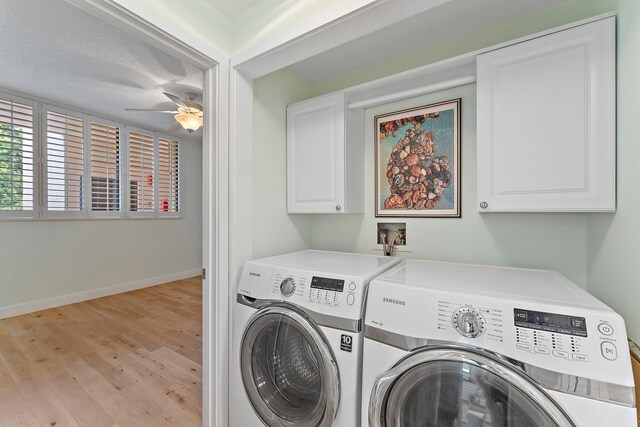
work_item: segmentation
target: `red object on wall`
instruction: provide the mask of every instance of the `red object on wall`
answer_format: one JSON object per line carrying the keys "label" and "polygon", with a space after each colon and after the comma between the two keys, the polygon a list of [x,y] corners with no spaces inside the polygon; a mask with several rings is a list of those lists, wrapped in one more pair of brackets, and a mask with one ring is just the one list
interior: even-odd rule
{"label": "red object on wall", "polygon": [[153,175],[148,175],[148,186],[153,186]]}
{"label": "red object on wall", "polygon": [[164,212],[168,212],[169,210],[169,204],[168,200],[162,200],[161,203],[161,210]]}

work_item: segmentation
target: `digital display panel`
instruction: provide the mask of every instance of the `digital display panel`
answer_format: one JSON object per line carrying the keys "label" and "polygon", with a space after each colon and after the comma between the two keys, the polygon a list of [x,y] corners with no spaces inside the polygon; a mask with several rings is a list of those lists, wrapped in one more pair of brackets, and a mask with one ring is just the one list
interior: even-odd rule
{"label": "digital display panel", "polygon": [[514,323],[516,327],[521,327],[576,336],[587,337],[586,322],[585,317],[563,315],[561,314],[549,313],[516,308],[514,311]]}
{"label": "digital display panel", "polygon": [[344,286],[344,280],[343,280],[313,276],[311,283],[311,288],[331,291],[338,292],[343,292]]}

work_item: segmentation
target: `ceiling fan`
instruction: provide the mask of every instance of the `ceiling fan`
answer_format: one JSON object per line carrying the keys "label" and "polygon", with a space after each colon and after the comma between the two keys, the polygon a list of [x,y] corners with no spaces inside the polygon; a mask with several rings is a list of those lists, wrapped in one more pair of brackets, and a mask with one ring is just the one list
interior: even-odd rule
{"label": "ceiling fan", "polygon": [[169,130],[172,131],[176,131],[183,128],[190,133],[200,128],[203,123],[203,106],[193,100],[197,97],[192,93],[187,93],[184,99],[172,94],[165,92],[162,93],[177,105],[177,110],[142,109],[126,108],[127,111],[140,111],[166,113],[173,114],[177,123],[172,126]]}

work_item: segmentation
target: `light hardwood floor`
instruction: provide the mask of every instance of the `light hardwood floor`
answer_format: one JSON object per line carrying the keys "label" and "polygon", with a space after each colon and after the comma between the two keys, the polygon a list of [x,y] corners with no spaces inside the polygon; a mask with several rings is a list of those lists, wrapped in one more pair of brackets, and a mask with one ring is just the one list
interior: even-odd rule
{"label": "light hardwood floor", "polygon": [[0,320],[0,423],[1,427],[18,426],[87,426],[91,427],[112,426],[201,426],[202,369],[201,342],[202,281],[197,277],[12,318]]}

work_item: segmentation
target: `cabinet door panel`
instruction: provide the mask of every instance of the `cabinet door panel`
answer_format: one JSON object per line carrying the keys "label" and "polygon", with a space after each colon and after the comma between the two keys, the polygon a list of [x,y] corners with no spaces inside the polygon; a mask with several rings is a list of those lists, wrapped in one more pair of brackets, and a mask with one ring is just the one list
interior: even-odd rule
{"label": "cabinet door panel", "polygon": [[606,211],[615,209],[615,137],[614,20],[608,19],[577,27],[478,56],[478,203],[485,202],[487,206],[479,211]]}
{"label": "cabinet door panel", "polygon": [[342,110],[344,106],[342,94],[320,98],[300,104],[291,105],[288,109],[287,159],[288,171],[287,181],[288,193],[288,212],[293,213],[323,213],[336,212],[336,206],[342,206],[344,195],[344,118]]}
{"label": "cabinet door panel", "polygon": [[[332,202],[336,200],[335,169],[335,145],[325,139],[326,135],[331,135],[335,133],[335,123],[333,123],[333,112],[330,108],[296,116],[294,126],[297,130],[295,146],[293,150],[295,163],[295,176],[296,182],[294,199],[298,202]],[[309,179],[309,177],[324,177],[321,179]],[[322,145],[322,149],[317,148]]]}

